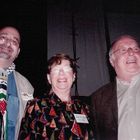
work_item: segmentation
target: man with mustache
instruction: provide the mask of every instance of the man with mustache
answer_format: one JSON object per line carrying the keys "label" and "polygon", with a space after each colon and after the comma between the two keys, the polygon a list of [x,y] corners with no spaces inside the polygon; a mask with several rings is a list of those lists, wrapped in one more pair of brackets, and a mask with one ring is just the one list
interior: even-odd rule
{"label": "man with mustache", "polygon": [[14,61],[18,56],[20,52],[20,35],[17,29],[13,27],[9,26],[5,27],[0,30],[0,139],[3,140],[17,140],[17,136],[19,131],[21,119],[23,116],[23,114],[27,101],[33,98],[33,95],[34,89],[28,80],[18,72],[16,71],[15,70],[15,66]]}

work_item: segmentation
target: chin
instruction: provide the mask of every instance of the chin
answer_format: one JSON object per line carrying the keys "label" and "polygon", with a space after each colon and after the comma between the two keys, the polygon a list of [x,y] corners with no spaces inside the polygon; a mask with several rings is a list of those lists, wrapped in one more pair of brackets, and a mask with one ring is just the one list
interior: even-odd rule
{"label": "chin", "polygon": [[139,74],[140,74],[140,71],[134,71],[132,72],[133,71],[129,72],[131,76],[135,76]]}

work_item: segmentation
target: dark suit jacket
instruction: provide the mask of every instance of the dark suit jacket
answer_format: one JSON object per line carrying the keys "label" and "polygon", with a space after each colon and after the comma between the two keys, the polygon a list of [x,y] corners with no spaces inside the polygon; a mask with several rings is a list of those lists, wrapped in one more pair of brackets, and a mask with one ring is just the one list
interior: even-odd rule
{"label": "dark suit jacket", "polygon": [[116,87],[116,83],[114,82],[115,83],[110,83],[102,87],[92,94],[90,100],[91,98],[91,106],[92,104],[94,118],[96,131],[95,132],[96,136],[96,140],[117,140],[118,130],[118,113],[117,100]]}

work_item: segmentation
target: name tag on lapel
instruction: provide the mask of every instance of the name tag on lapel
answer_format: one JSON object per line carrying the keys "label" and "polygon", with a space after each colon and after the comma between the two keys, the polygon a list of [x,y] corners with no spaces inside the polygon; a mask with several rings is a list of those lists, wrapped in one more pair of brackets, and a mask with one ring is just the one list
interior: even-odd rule
{"label": "name tag on lapel", "polygon": [[75,119],[77,123],[84,123],[88,124],[89,123],[87,119],[86,115],[82,114],[74,114]]}

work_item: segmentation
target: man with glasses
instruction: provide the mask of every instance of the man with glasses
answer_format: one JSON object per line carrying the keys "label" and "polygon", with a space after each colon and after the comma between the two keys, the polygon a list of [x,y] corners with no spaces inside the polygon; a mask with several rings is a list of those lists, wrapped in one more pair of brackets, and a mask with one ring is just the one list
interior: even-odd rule
{"label": "man with glasses", "polygon": [[17,29],[13,27],[5,27],[0,30],[0,139],[3,140],[17,140],[17,138],[20,126],[21,119],[23,116],[24,111],[27,101],[33,98],[33,94],[34,90],[32,86],[28,80],[23,76],[15,70],[15,66],[14,61],[18,56],[20,51],[20,35]]}
{"label": "man with glasses", "polygon": [[96,123],[96,140],[140,140],[140,132],[139,134],[140,126],[140,50],[138,41],[133,37],[129,35],[124,35],[122,36],[121,36],[112,43],[112,46],[109,52],[109,58],[110,62],[116,73],[116,77],[115,81],[104,86],[99,89],[91,95],[91,103],[94,109],[93,109],[95,113],[94,115],[94,119]]}

